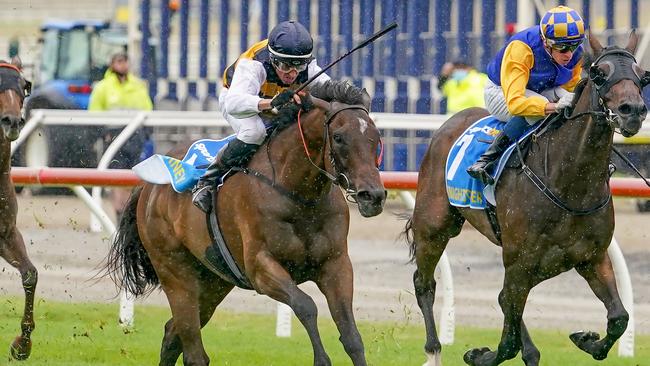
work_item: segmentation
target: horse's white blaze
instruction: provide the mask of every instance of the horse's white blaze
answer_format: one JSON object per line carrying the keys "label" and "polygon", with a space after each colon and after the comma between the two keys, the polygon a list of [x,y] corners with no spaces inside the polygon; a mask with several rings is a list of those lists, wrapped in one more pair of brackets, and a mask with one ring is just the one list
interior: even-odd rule
{"label": "horse's white blaze", "polygon": [[360,130],[362,134],[364,134],[368,127],[368,125],[367,121],[359,117],[358,119],[360,124]]}

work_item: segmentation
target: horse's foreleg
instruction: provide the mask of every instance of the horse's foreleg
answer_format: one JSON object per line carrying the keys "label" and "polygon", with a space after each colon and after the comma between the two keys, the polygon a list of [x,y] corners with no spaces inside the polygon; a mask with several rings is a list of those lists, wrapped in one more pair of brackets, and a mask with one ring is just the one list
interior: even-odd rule
{"label": "horse's foreleg", "polygon": [[312,298],[302,291],[298,287],[289,274],[274,258],[267,254],[260,253],[256,257],[254,268],[249,274],[257,291],[287,305],[291,308],[305,328],[312,344],[314,355],[314,366],[331,366],[331,361],[323,346],[317,326],[317,319],[318,311],[315,303]]}
{"label": "horse's foreleg", "polygon": [[31,341],[31,334],[35,327],[33,311],[35,291],[38,278],[38,274],[36,269],[29,259],[27,255],[22,235],[16,230],[11,238],[6,242],[8,246],[2,247],[1,254],[3,258],[20,272],[25,295],[25,301],[24,312],[21,324],[21,334],[15,338],[11,345],[11,356],[18,360],[25,360],[30,356],[32,344]]}
{"label": "horse's foreleg", "polygon": [[496,351],[491,351],[486,347],[478,349],[473,349],[465,353],[464,360],[467,364],[475,366],[494,366],[515,357],[521,348],[522,344],[522,317],[526,300],[530,290],[529,277],[527,268],[522,268],[515,265],[511,265],[506,268],[504,282],[504,286],[499,296],[499,303],[502,309],[504,316],[504,323],[501,340]]}
{"label": "horse's foreleg", "polygon": [[580,349],[592,355],[593,359],[600,360],[605,359],[610,349],[625,331],[627,327],[629,316],[623,305],[618,293],[615,276],[609,256],[605,251],[602,257],[599,261],[592,263],[588,263],[575,267],[578,272],[587,282],[594,293],[604,304],[607,310],[607,334],[601,341],[599,334],[595,332],[578,332],[571,335],[570,338]]}
{"label": "horse's foreleg", "polygon": [[340,340],[355,366],[367,366],[362,339],[356,325],[352,308],[353,290],[353,272],[350,260],[347,255],[342,255],[335,259],[327,262],[322,268],[318,279],[317,284],[327,299],[330,311],[340,333]]}

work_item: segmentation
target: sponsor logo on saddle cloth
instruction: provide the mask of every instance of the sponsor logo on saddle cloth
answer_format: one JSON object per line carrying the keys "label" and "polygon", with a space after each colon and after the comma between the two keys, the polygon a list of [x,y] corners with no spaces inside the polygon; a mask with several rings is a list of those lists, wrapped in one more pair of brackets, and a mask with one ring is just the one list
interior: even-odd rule
{"label": "sponsor logo on saddle cloth", "polygon": [[[472,125],[457,139],[448,154],[445,171],[447,192],[451,206],[466,207],[476,209],[485,209],[486,201],[495,206],[494,191],[494,185],[486,187],[482,182],[471,177],[466,171],[487,149],[496,136],[501,132],[505,124],[492,116],[488,116],[477,121]],[[490,172],[497,182],[503,169],[515,146],[514,144],[504,152],[495,168]],[[532,130],[523,135],[522,139],[526,138]]]}
{"label": "sponsor logo on saddle cloth", "polygon": [[160,154],[156,154],[141,162],[132,168],[135,173],[142,179],[147,182],[157,184],[171,184],[174,190],[179,193],[185,192],[193,187],[201,176],[205,173],[209,165],[214,159],[221,148],[225,147],[228,142],[236,137],[232,135],[220,140],[202,139],[194,142],[189,148],[182,160]]}

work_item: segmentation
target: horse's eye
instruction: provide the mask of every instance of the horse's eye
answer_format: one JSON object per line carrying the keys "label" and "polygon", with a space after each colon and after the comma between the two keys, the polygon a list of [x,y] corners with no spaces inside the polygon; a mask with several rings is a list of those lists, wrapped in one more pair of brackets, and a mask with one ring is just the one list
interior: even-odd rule
{"label": "horse's eye", "polygon": [[339,143],[339,144],[343,142],[343,136],[342,138],[341,134],[334,134],[333,136],[333,140],[335,143]]}

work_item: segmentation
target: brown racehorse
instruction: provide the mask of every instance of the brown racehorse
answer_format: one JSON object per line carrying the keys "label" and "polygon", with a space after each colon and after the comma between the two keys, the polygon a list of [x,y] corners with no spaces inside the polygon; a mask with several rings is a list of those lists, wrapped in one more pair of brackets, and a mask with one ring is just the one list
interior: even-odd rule
{"label": "brown racehorse", "polygon": [[16,140],[22,127],[25,122],[22,116],[23,99],[29,94],[32,85],[24,78],[20,70],[21,64],[19,59],[15,58],[10,63],[0,60],[0,123],[2,127],[2,134],[0,134],[0,167],[1,171],[0,186],[0,198],[3,202],[0,206],[0,255],[10,264],[20,272],[25,293],[25,303],[24,312],[21,324],[22,334],[16,337],[11,346],[11,354],[15,359],[24,360],[28,358],[31,352],[31,334],[35,326],[33,315],[34,296],[37,282],[37,270],[29,259],[27,254],[22,236],[16,226],[17,204],[14,186],[10,176],[11,162],[11,141]]}
{"label": "brown racehorse", "polygon": [[[629,137],[638,132],[647,112],[640,91],[650,81],[650,72],[639,69],[632,55],[637,45],[637,37],[633,32],[626,48],[611,47],[603,48],[596,38],[590,37],[590,44],[596,59],[582,90],[577,90],[572,114],[563,118],[535,138],[524,163],[530,170],[521,175],[522,168],[504,170],[496,191],[496,214],[501,230],[501,241],[495,235],[485,211],[451,206],[446,192],[445,177],[446,158],[451,147],[466,128],[487,114],[485,110],[477,108],[465,110],[453,116],[434,134],[420,170],[416,204],[413,216],[405,229],[411,244],[411,254],[417,265],[413,280],[418,304],[424,316],[427,337],[425,347],[430,365],[439,365],[441,346],[436,333],[432,308],[435,295],[434,270],[450,238],[457,236],[466,220],[491,241],[502,246],[502,256],[505,272],[503,288],[498,297],[504,316],[504,324],[501,340],[496,351],[485,348],[471,349],[463,358],[468,365],[496,365],[515,357],[520,350],[526,366],[539,365],[540,354],[530,338],[522,319],[525,303],[531,289],[541,282],[573,268],[585,279],[596,296],[604,303],[607,310],[607,334],[602,340],[596,332],[580,332],[572,334],[570,338],[578,347],[599,360],[606,358],[609,350],[627,327],[628,315],[620,300],[611,263],[607,251],[614,231],[614,210],[609,189],[608,163],[615,130]],[[519,160],[515,151],[511,159]],[[537,178],[537,186],[529,176]],[[538,185],[548,187],[545,192]]]}
{"label": "brown racehorse", "polygon": [[[366,365],[364,347],[352,312],[353,280],[352,268],[347,249],[349,214],[347,202],[337,184],[341,185],[358,204],[360,213],[367,218],[381,213],[386,194],[379,175],[378,162],[380,135],[368,113],[369,97],[365,91],[340,82],[329,82],[312,87],[311,95],[340,102],[329,103],[313,97],[313,108],[296,116],[297,106],[286,106],[280,113],[288,112],[291,123],[271,134],[247,167],[266,178],[240,172],[226,180],[218,195],[216,205],[223,236],[234,258],[257,292],[289,305],[306,329],[313,347],[314,365],[331,365],[317,329],[317,309],[314,301],[296,285],[306,281],[314,281],[326,297],[333,318],[340,332],[340,340],[355,365]],[[172,317],[165,326],[159,365],[174,365],[182,352],[184,365],[207,365],[209,360],[202,343],[200,330],[210,319],[218,305],[234,286],[211,271],[206,253],[211,245],[204,214],[192,204],[190,193],[177,194],[170,186],[146,184],[134,192],[125,209],[114,244],[109,255],[107,268],[119,285],[140,296],[159,284],[165,292],[172,310]],[[185,147],[171,154],[181,158]]]}

